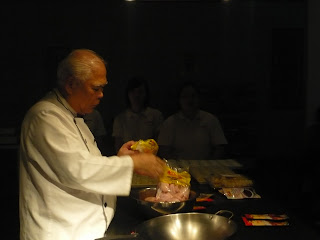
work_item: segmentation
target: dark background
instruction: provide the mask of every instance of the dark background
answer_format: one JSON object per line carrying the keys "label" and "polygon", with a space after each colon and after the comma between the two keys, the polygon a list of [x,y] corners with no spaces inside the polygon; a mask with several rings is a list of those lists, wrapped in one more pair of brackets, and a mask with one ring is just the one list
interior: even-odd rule
{"label": "dark background", "polygon": [[98,108],[102,114],[109,132],[115,115],[124,108],[124,89],[126,80],[133,75],[144,76],[151,84],[152,105],[158,108],[167,116],[176,110],[176,87],[183,79],[190,78],[200,85],[202,93],[202,107],[218,116],[222,123],[232,147],[231,152],[237,154],[247,154],[260,153],[274,155],[293,155],[292,150],[298,146],[301,132],[305,124],[306,47],[307,25],[307,4],[303,1],[251,1],[247,0],[217,1],[149,1],[132,2],[114,1],[93,1],[88,4],[81,3],[55,2],[43,4],[29,2],[6,4],[1,9],[3,18],[1,22],[3,53],[1,65],[2,92],[1,97],[5,115],[1,120],[1,126],[18,128],[27,109],[46,92],[54,86],[56,66],[60,59],[73,48],[90,48],[101,54],[108,62],[108,85],[102,102]]}
{"label": "dark background", "polygon": [[[43,3],[16,1],[1,4],[0,24],[1,28],[1,93],[0,97],[2,105],[1,130],[1,144],[2,160],[5,164],[2,179],[6,184],[5,192],[9,193],[5,203],[13,210],[12,218],[17,224],[17,151],[20,124],[27,109],[54,86],[57,63],[73,48],[89,48],[96,51],[108,61],[108,85],[105,90],[105,96],[98,108],[104,119],[110,139],[113,117],[124,108],[124,90],[127,79],[134,75],[144,76],[150,83],[152,105],[160,109],[166,117],[176,110],[176,88],[183,79],[193,79],[201,86],[202,108],[213,113],[220,119],[229,143],[228,154],[230,158],[249,160],[258,178],[269,180],[266,185],[273,186],[279,183],[286,188],[278,191],[283,194],[283,199],[294,205],[296,202],[290,200],[301,180],[301,166],[305,160],[303,156],[303,137],[305,129],[313,120],[313,113],[320,102],[319,95],[317,56],[319,49],[316,10],[320,8],[318,0],[263,0],[161,1],[149,0],[133,2],[92,0],[86,3],[81,2],[54,1]],[[5,142],[9,135],[17,138],[11,143]]]}

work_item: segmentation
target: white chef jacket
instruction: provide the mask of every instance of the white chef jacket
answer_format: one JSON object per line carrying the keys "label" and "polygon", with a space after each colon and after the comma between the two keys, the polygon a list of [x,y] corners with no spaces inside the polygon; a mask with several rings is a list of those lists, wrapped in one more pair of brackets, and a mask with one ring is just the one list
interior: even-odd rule
{"label": "white chef jacket", "polygon": [[94,141],[94,137],[82,118],[75,118],[75,112],[57,90],[54,90],[32,107],[27,113],[22,124],[21,133],[20,156],[20,186],[19,203],[20,225],[20,240],[92,240],[103,237],[105,232],[113,217],[116,206],[116,195],[128,196],[130,192],[133,170],[133,162],[130,156],[119,157],[115,156],[109,157],[102,156]]}

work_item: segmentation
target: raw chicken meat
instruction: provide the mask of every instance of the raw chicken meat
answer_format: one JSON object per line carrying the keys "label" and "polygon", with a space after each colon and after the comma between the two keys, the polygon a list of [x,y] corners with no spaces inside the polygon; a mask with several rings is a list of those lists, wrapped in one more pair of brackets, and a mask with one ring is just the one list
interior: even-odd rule
{"label": "raw chicken meat", "polygon": [[177,202],[184,201],[189,199],[190,189],[188,186],[184,186],[172,184],[165,183],[163,182],[159,182],[157,190],[156,197],[155,195],[156,202]]}

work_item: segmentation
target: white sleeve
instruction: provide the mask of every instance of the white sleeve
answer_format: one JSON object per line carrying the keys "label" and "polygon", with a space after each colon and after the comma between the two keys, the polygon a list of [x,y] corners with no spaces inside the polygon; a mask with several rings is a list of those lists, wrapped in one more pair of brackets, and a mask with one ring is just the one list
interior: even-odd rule
{"label": "white sleeve", "polygon": [[118,156],[107,157],[99,155],[95,155],[89,152],[81,137],[77,128],[72,119],[68,118],[64,115],[60,114],[56,111],[45,110],[38,113],[29,115],[29,119],[26,120],[22,130],[22,148],[25,153],[25,161],[33,166],[32,170],[36,171],[43,175],[57,185],[61,185],[70,188],[107,195],[109,194],[116,195],[126,195],[130,192],[133,170],[133,162],[130,156],[116,157]]}

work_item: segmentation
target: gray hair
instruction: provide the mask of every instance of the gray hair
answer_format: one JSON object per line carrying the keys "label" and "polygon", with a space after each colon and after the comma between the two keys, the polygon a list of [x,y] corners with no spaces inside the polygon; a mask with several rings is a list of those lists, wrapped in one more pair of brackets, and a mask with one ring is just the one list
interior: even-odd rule
{"label": "gray hair", "polygon": [[88,49],[75,49],[65,58],[59,63],[57,71],[57,85],[60,90],[64,91],[65,86],[69,78],[72,77],[83,83],[87,81],[92,75],[94,70],[97,63],[102,63],[106,64],[103,58],[93,51]]}

